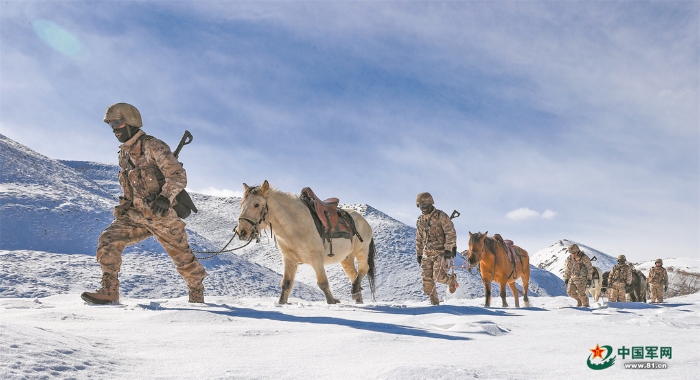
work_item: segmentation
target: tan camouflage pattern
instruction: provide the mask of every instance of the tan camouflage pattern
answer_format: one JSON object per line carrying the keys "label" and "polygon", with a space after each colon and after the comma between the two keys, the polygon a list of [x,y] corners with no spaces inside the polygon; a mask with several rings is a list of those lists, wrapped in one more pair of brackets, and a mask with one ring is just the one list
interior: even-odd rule
{"label": "tan camouflage pattern", "polygon": [[625,283],[621,282],[617,282],[610,286],[609,287],[610,291],[609,302],[626,302],[626,292],[625,287],[626,287]]}
{"label": "tan camouflage pattern", "polygon": [[666,269],[661,266],[655,266],[651,268],[647,277],[647,283],[653,284],[668,285],[668,277]]}
{"label": "tan camouflage pattern", "polygon": [[586,287],[587,281],[585,277],[577,277],[569,280],[567,288],[567,293],[570,297],[575,299],[577,302],[577,306],[582,306],[589,307],[589,302],[588,297],[586,293]]}
{"label": "tan camouflage pattern", "polygon": [[659,303],[663,302],[663,288],[668,285],[668,275],[666,269],[661,266],[655,266],[650,269],[647,279],[649,285],[651,296],[651,303],[657,302]]}
{"label": "tan camouflage pattern", "polygon": [[591,262],[587,255],[583,254],[572,253],[567,258],[565,264],[564,280],[569,279],[583,279],[585,284],[585,280],[591,280],[594,272]]}
{"label": "tan camouflage pattern", "polygon": [[142,127],[142,120],[141,115],[137,108],[130,104],[126,103],[117,103],[108,107],[103,120],[107,123],[112,120],[123,120],[129,125],[136,127]]}
{"label": "tan camouflage pattern", "polygon": [[452,250],[456,245],[456,234],[454,226],[448,215],[439,209],[435,209],[429,214],[424,214],[420,215],[417,221],[416,242],[416,252],[418,256],[423,256],[423,261],[428,256],[442,255],[446,250]]}
{"label": "tan camouflage pattern", "polygon": [[[171,205],[174,205],[177,194],[185,188],[187,184],[186,171],[173,155],[168,145],[160,140],[152,137],[140,138],[146,134],[143,130],[139,130],[130,140],[120,146],[119,157],[119,165],[121,169],[119,173],[119,181],[125,196],[120,198],[120,210],[124,204],[132,203],[137,209],[144,210],[150,208],[142,200],[150,195],[163,195],[171,201]],[[162,173],[164,183],[160,186],[158,179],[160,173]]]}
{"label": "tan camouflage pattern", "polygon": [[[203,289],[202,281],[206,276],[206,272],[192,252],[189,246],[185,229],[185,225],[171,206],[165,216],[155,215],[144,199],[147,195],[162,194],[172,201],[178,192],[182,190],[186,184],[186,173],[170,151],[169,146],[158,139],[138,140],[145,132],[140,131],[120,147],[119,164],[122,169],[118,175],[125,195],[120,198],[120,203],[114,210],[115,219],[101,234],[98,241],[97,260],[105,273],[119,273],[122,261],[122,253],[126,246],[135,244],[151,236],[155,237],[172,259],[177,269],[191,289]],[[156,169],[160,169],[164,177],[163,189],[159,189]],[[144,154],[140,154],[142,142]]]}
{"label": "tan camouflage pattern", "polygon": [[628,285],[632,283],[633,278],[632,273],[632,266],[626,263],[622,264],[619,263],[614,266],[610,272],[609,277],[608,284],[613,285],[619,283],[624,285]]}
{"label": "tan camouflage pattern", "polygon": [[663,291],[664,285],[660,284],[651,284],[649,285],[651,296],[651,301],[649,302],[653,303],[655,302],[662,303],[663,301]]}

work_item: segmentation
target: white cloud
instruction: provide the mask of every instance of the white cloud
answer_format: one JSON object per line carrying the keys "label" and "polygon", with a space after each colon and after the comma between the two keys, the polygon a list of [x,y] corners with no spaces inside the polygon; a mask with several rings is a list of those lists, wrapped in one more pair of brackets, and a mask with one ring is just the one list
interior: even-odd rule
{"label": "white cloud", "polygon": [[558,213],[554,211],[548,209],[541,213],[531,209],[527,208],[519,208],[509,212],[506,215],[507,218],[516,221],[521,221],[538,218],[546,219],[550,220],[554,218]]}
{"label": "white cloud", "polygon": [[[197,193],[214,196],[225,197],[243,197],[243,191],[235,191],[227,189],[218,189],[213,187],[209,187],[201,190],[196,190],[192,189],[191,191]],[[191,189],[186,189],[189,191]]]}
{"label": "white cloud", "polygon": [[554,211],[548,209],[544,211],[541,216],[544,219],[552,220],[558,213]]}

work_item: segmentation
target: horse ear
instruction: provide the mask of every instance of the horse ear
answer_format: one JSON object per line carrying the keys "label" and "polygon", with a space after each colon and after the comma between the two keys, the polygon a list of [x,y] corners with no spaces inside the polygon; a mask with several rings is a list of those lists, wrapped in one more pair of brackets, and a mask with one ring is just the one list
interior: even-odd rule
{"label": "horse ear", "polygon": [[487,237],[488,233],[488,232],[487,230],[484,234],[484,237]]}
{"label": "horse ear", "polygon": [[270,186],[269,187],[269,183],[266,179],[261,186],[261,189],[263,193],[267,192],[268,191]]}
{"label": "horse ear", "polygon": [[249,186],[245,183],[243,183],[244,189],[244,193],[248,193],[247,192],[249,188]]}
{"label": "horse ear", "polygon": [[469,235],[470,237],[474,235],[469,231]]}

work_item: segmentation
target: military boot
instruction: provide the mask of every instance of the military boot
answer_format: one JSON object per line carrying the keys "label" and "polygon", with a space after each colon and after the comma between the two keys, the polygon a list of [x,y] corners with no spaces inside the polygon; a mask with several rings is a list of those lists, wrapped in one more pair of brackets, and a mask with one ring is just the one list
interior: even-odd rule
{"label": "military boot", "polygon": [[581,307],[582,305],[582,303],[580,299],[577,299],[577,303],[576,307]]}
{"label": "military boot", "polygon": [[203,286],[199,286],[195,287],[189,287],[189,301],[187,302],[194,303],[204,303],[204,293],[203,295],[204,290]]}
{"label": "military boot", "polygon": [[439,299],[436,293],[434,292],[430,294],[430,301],[431,305],[439,305]]}
{"label": "military boot", "polygon": [[590,307],[589,301],[588,297],[585,297],[583,300],[582,306],[585,307]]}
{"label": "military boot", "polygon": [[119,284],[118,275],[115,273],[103,272],[101,283],[102,287],[94,292],[85,292],[81,294],[81,298],[88,303],[97,304],[107,304],[119,301]]}

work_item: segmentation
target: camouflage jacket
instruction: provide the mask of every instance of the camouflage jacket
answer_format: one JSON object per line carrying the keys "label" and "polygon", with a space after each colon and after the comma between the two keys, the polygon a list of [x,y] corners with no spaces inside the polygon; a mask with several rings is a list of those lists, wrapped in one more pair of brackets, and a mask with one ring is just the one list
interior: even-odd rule
{"label": "camouflage jacket", "polygon": [[564,280],[571,279],[582,279],[591,280],[594,272],[591,262],[588,256],[582,253],[580,255],[576,254],[572,254],[566,259],[565,266]]}
{"label": "camouflage jacket", "polygon": [[425,254],[430,255],[443,254],[445,250],[452,250],[456,245],[456,234],[453,223],[447,214],[440,210],[435,209],[428,215],[423,214],[417,219],[416,244],[416,252],[419,257]]}
{"label": "camouflage jacket", "polygon": [[174,156],[167,144],[160,140],[147,135],[141,129],[129,140],[120,146],[119,157],[119,165],[121,169],[118,178],[124,194],[120,199],[120,205],[115,208],[115,216],[132,205],[138,209],[144,209],[149,207],[143,199],[150,195],[162,195],[170,200],[174,206],[177,194],[184,189],[187,183],[186,172]]}
{"label": "camouflage jacket", "polygon": [[657,267],[655,266],[650,269],[649,274],[647,278],[647,282],[653,284],[659,284],[667,286],[668,284],[668,277],[666,269],[662,267]]}
{"label": "camouflage jacket", "polygon": [[611,270],[609,275],[609,279],[608,283],[611,285],[617,283],[624,283],[627,285],[631,284],[633,279],[632,272],[632,266],[629,264],[621,264],[617,263]]}

